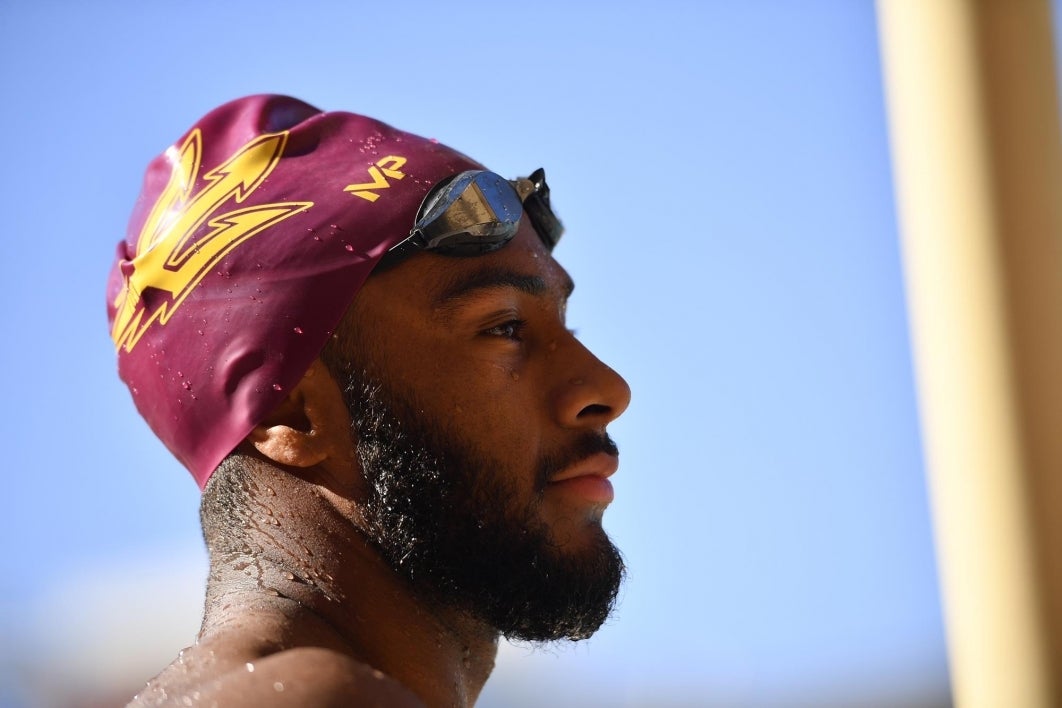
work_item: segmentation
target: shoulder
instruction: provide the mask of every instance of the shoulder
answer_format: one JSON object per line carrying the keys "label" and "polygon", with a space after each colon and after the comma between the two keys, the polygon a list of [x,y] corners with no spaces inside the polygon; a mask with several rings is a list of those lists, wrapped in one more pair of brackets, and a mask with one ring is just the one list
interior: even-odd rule
{"label": "shoulder", "polygon": [[[317,647],[300,647],[273,654],[240,667],[221,679],[226,694],[243,695],[245,690],[253,691],[256,700],[247,700],[246,705],[253,706],[269,705],[284,706],[374,706],[404,708],[423,708],[423,703],[407,688],[382,672],[339,652]],[[218,701],[222,706],[229,703]]]}
{"label": "shoulder", "polygon": [[385,674],[348,656],[332,650],[316,647],[298,647],[273,654],[229,668],[220,674],[204,675],[198,680],[185,674],[179,683],[167,681],[167,672],[162,673],[129,706],[173,706],[187,705],[187,699],[202,707],[214,705],[234,708],[260,706],[323,708],[339,707],[424,708],[424,704],[407,688]]}

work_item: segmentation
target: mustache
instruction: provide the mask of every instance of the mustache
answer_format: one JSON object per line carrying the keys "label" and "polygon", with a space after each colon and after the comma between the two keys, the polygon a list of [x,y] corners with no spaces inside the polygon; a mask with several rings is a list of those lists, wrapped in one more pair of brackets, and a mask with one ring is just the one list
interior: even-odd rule
{"label": "mustache", "polygon": [[588,432],[578,438],[563,450],[542,456],[539,461],[536,472],[536,491],[544,490],[550,478],[566,468],[576,464],[593,455],[600,453],[605,453],[614,456],[619,456],[619,449],[614,440],[606,433],[599,434]]}

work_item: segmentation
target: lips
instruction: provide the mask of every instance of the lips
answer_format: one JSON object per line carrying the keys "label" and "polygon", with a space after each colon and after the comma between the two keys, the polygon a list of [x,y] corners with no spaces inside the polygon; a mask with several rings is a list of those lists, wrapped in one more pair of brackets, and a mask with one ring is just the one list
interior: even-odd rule
{"label": "lips", "polygon": [[558,483],[587,476],[606,479],[614,474],[618,468],[618,456],[603,452],[599,452],[585,458],[579,462],[564,469],[549,478],[549,483]]}
{"label": "lips", "polygon": [[614,492],[609,478],[618,470],[618,456],[602,452],[585,458],[579,462],[563,469],[548,480],[547,489],[568,495],[580,497],[590,502],[608,504],[614,499]]}

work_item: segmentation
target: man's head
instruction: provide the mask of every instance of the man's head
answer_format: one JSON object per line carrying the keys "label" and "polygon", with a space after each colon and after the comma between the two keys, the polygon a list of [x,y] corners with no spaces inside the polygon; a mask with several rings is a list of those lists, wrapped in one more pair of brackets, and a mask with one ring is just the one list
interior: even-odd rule
{"label": "man's head", "polygon": [[[607,478],[616,468],[616,450],[604,429],[629,403],[627,384],[579,343],[565,324],[565,307],[573,282],[550,255],[557,229],[533,180],[511,187],[473,172],[468,193],[433,189],[454,175],[482,168],[449,149],[376,123],[363,142],[315,155],[351,125],[343,117],[323,135],[276,146],[275,166],[254,183],[220,194],[229,172],[213,164],[172,151],[173,174],[185,179],[160,206],[146,203],[130,229],[138,234],[131,267],[118,263],[124,289],[113,301],[112,328],[137,405],[174,452],[205,482],[209,460],[181,446],[194,445],[196,433],[180,432],[187,409],[208,410],[179,366],[199,372],[226,395],[254,399],[249,427],[234,440],[229,432],[225,455],[301,386],[302,373],[318,355],[343,394],[351,425],[352,461],[362,482],[348,490],[358,509],[357,526],[424,602],[463,609],[508,636],[527,639],[582,638],[595,631],[611,609],[624,568],[599,523],[612,494]],[[150,302],[153,290],[174,291],[165,277],[151,290],[133,288],[136,270],[157,247],[178,268],[230,232],[242,229],[249,233],[215,258],[181,296]],[[481,229],[493,245],[480,255],[469,255],[466,248],[412,249],[401,246],[368,278],[370,269],[419,227],[445,237],[463,222],[481,227],[490,220],[468,204],[480,201],[499,223],[512,216],[508,235],[501,240]],[[332,205],[328,175],[366,170],[375,182],[349,183],[375,200],[340,186],[354,214],[330,205],[326,228],[308,220],[319,203]],[[359,261],[328,291],[315,283],[335,255],[320,243],[325,231],[332,251],[339,242],[351,246]],[[328,322],[305,364],[284,342],[308,334],[304,322]],[[288,145],[302,145],[292,158],[323,162],[290,183],[281,178]],[[258,124],[295,132],[320,114],[300,103],[281,123],[258,120]],[[302,299],[271,300],[273,286],[295,280]],[[244,322],[221,331],[190,329],[200,319]],[[194,223],[186,215],[207,199],[212,194],[211,212]],[[454,207],[432,222],[432,198]],[[132,377],[146,370],[152,385],[145,395]],[[173,238],[175,224],[194,237],[191,243]],[[259,110],[291,99],[256,99]],[[190,301],[198,305],[190,319],[178,320]],[[176,396],[183,403],[155,403],[158,395]],[[372,208],[378,204],[395,212],[382,219]],[[416,189],[398,192],[408,178],[417,181]],[[143,224],[157,224],[145,244]],[[231,294],[224,280],[241,274],[234,286]],[[256,371],[279,360],[265,378]],[[419,173],[417,155],[432,168]],[[274,237],[279,254],[262,245]],[[149,347],[141,359],[130,345]],[[252,192],[272,187],[260,202]]]}

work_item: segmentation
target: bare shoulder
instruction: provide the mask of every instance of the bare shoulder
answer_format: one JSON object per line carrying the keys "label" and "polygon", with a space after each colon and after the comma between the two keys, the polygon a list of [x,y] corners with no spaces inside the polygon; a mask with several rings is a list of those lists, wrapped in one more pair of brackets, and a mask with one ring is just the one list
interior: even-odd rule
{"label": "bare shoulder", "polygon": [[207,708],[214,706],[232,708],[259,706],[322,708],[341,707],[424,708],[424,704],[407,688],[382,672],[336,651],[317,647],[297,647],[233,666],[198,667],[190,660],[182,672],[174,664],[154,680],[130,703],[130,707],[198,705]]}

